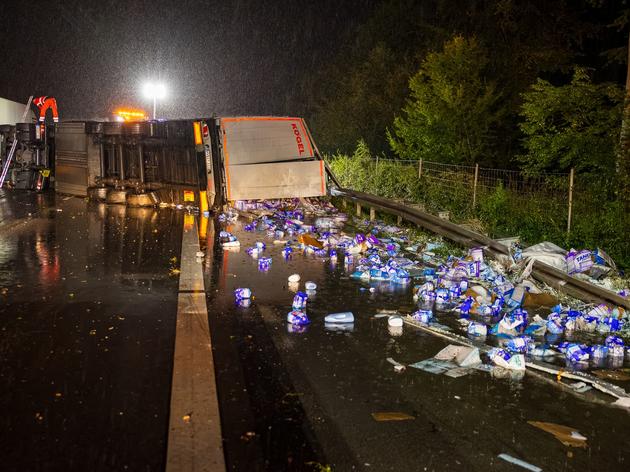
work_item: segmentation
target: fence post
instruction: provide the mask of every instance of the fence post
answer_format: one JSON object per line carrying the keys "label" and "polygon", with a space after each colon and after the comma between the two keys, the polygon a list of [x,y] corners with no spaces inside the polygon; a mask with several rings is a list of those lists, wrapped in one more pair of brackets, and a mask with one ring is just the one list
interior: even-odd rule
{"label": "fence post", "polygon": [[423,164],[423,160],[421,158],[419,161],[418,174],[418,178],[421,179],[422,177]]}
{"label": "fence post", "polygon": [[574,176],[574,168],[571,168],[570,171],[569,178],[568,201],[568,207],[567,230],[567,235],[569,235],[571,229],[572,217],[573,196]]}
{"label": "fence post", "polygon": [[376,158],[376,172],[378,172],[379,162],[379,156],[377,153]]}
{"label": "fence post", "polygon": [[474,179],[473,190],[473,201],[472,205],[474,209],[476,206],[477,186],[478,181],[478,177],[479,167],[477,162],[475,165]]}

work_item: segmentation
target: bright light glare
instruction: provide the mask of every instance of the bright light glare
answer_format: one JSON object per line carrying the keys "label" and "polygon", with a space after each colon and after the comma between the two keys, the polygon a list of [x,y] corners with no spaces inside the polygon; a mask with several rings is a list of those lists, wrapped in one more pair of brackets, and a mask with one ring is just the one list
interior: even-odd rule
{"label": "bright light glare", "polygon": [[146,98],[155,99],[153,98],[160,100],[165,98],[167,93],[166,86],[162,83],[147,82],[149,83],[144,84],[143,88],[143,92]]}

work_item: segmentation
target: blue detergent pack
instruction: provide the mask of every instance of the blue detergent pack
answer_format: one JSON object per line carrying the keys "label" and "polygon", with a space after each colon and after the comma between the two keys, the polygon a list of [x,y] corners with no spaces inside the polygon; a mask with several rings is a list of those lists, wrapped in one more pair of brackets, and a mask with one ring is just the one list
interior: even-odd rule
{"label": "blue detergent pack", "polygon": [[473,321],[468,324],[467,331],[468,335],[474,336],[483,337],[487,335],[487,327],[485,323],[481,323]]}
{"label": "blue detergent pack", "polygon": [[606,337],[605,344],[608,349],[609,356],[617,358],[622,357],[623,358],[625,354],[624,343],[623,339],[614,335]]}
{"label": "blue detergent pack", "polygon": [[[523,309],[529,290],[537,290],[528,280],[518,283],[511,281],[496,262],[484,261],[483,247],[471,248],[465,257],[450,256],[445,260],[431,251],[443,247],[442,243],[429,242],[425,245],[408,242],[401,229],[372,221],[356,221],[363,231],[349,236],[341,229],[348,219],[347,215],[339,214],[324,216],[320,213],[314,223],[304,221],[304,212],[297,210],[282,210],[283,202],[244,202],[256,209],[265,209],[269,215],[260,217],[245,226],[245,230],[271,238],[281,239],[309,233],[323,245],[298,245],[307,254],[330,258],[332,265],[342,250],[347,273],[363,281],[405,285],[413,280],[419,283],[413,290],[413,296],[419,307],[411,316],[415,321],[427,324],[435,321],[434,310],[450,311],[468,320],[462,322],[468,335],[473,338],[495,333],[503,347],[491,350],[491,356],[512,368],[523,368],[525,355],[551,356],[558,352],[569,362],[585,362],[591,359],[623,359],[626,349],[622,338],[615,335],[626,330],[628,317],[622,309],[599,305],[577,310],[557,305],[546,318],[538,312],[531,323],[527,312]],[[567,266],[572,273],[589,271],[593,264],[611,266],[611,262],[602,251],[570,251],[567,255]],[[314,293],[315,284],[308,284],[306,292],[296,293],[286,320],[297,328],[310,322],[305,312],[309,293]],[[271,267],[271,258],[263,257],[266,243],[258,240],[247,252],[258,259],[259,270],[266,271]],[[570,342],[561,342],[565,332],[568,339],[575,339],[580,330],[599,337],[591,346]],[[235,297],[239,306],[247,306],[252,298],[251,289],[235,289]],[[224,246],[239,246],[237,238],[227,231],[221,231],[219,237]],[[287,260],[294,253],[295,241],[289,241],[282,248],[282,256]],[[519,246],[513,244],[509,249],[513,260],[518,261],[524,256]],[[411,253],[415,255],[411,260],[404,256]],[[231,216],[222,220],[226,222],[235,219]],[[392,232],[383,237],[382,231]],[[298,205],[298,199],[291,204]]]}
{"label": "blue detergent pack", "polygon": [[287,322],[293,325],[303,326],[310,323],[310,319],[308,317],[305,312],[297,310],[293,310],[287,314]]}
{"label": "blue detergent pack", "polygon": [[429,324],[433,317],[433,313],[432,310],[417,310],[416,312],[412,313],[411,318],[412,316],[412,319],[421,323],[428,324]]}
{"label": "blue detergent pack", "polygon": [[308,296],[307,294],[301,291],[298,291],[294,297],[292,306],[293,310],[304,310],[306,307]]}
{"label": "blue detergent pack", "polygon": [[529,336],[520,336],[509,339],[505,345],[506,349],[512,353],[527,353],[531,346],[532,340]]}
{"label": "blue detergent pack", "polygon": [[258,269],[261,271],[266,271],[270,269],[272,261],[272,257],[262,257],[258,259]]}
{"label": "blue detergent pack", "polygon": [[588,348],[585,346],[577,344],[570,344],[566,347],[565,354],[566,358],[571,362],[580,362],[587,361],[590,357]]}
{"label": "blue detergent pack", "polygon": [[237,288],[234,292],[235,298],[238,302],[238,300],[249,299],[251,298],[252,294],[251,290],[248,288]]}

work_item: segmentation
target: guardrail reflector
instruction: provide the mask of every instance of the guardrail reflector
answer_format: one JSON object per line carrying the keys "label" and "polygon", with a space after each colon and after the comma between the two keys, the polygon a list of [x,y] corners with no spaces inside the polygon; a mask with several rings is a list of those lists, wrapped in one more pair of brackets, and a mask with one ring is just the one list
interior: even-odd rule
{"label": "guardrail reflector", "polygon": [[208,207],[207,192],[202,190],[199,192],[200,208],[202,214],[203,214],[208,211]]}

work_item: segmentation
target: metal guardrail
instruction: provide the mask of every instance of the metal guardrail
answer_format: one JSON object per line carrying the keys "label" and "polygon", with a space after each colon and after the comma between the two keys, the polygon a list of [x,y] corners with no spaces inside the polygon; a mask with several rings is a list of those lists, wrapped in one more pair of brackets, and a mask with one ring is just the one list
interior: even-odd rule
{"label": "metal guardrail", "polygon": [[[407,206],[391,200],[366,193],[347,189],[338,188],[331,191],[332,195],[342,197],[353,201],[357,204],[393,214],[466,247],[482,247],[494,257],[510,255],[508,247],[497,241],[446,220],[441,219],[418,209]],[[536,261],[533,265],[531,275],[536,279],[562,292],[586,302],[604,303],[616,306],[621,306],[630,311],[630,301],[611,291],[571,276],[549,265]]]}
{"label": "metal guardrail", "polygon": [[587,302],[604,303],[623,307],[627,310],[630,310],[630,301],[614,292],[598,286],[583,280],[578,279],[567,274],[556,268],[536,260],[533,266],[532,276],[538,280],[558,290]]}

